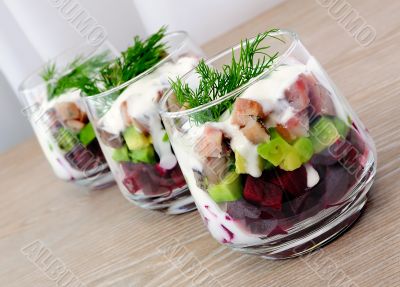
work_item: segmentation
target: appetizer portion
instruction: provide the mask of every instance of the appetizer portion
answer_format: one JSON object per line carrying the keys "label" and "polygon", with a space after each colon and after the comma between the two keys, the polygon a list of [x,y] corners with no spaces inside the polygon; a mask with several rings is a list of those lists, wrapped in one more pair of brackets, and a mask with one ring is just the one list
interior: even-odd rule
{"label": "appetizer portion", "polygon": [[[186,185],[184,178],[173,151],[168,137],[158,112],[158,103],[164,92],[170,87],[169,80],[181,76],[193,68],[198,63],[198,57],[195,53],[181,52],[184,43],[187,39],[185,34],[170,35],[165,33],[165,27],[161,29],[144,41],[136,37],[133,45],[123,52],[120,57],[101,70],[95,87],[100,92],[92,95],[87,93],[86,102],[92,111],[92,115],[103,151],[123,193],[128,199],[141,206],[152,209],[169,209],[165,212],[174,213],[179,213],[189,205],[194,206]],[[173,46],[174,42],[181,42],[177,47]],[[179,199],[179,203],[172,203]]]}
{"label": "appetizer portion", "polygon": [[87,83],[90,83],[94,74],[109,61],[110,56],[108,52],[103,52],[97,55],[88,57],[81,55],[74,58],[64,68],[58,67],[66,60],[61,55],[54,62],[47,65],[39,75],[33,75],[40,78],[40,84],[30,87],[23,84],[20,91],[32,125],[43,150],[58,177],[62,179],[93,188],[102,188],[113,182],[111,174],[96,138],[94,130],[89,120],[83,103],[80,97],[80,92],[86,88]]}
{"label": "appetizer portion", "polygon": [[[353,191],[367,171],[372,152],[366,142],[361,129],[338,99],[330,85],[311,57],[304,63],[293,57],[280,55],[270,51],[265,42],[270,37],[278,41],[279,31],[271,30],[237,46],[238,56],[227,54],[230,62],[219,68],[212,67],[220,58],[200,62],[194,71],[172,83],[172,91],[164,97],[162,103],[162,115],[179,162],[197,206],[210,232],[220,242],[244,250],[254,247],[254,252],[262,254],[262,248],[255,247],[273,238],[285,240],[304,227],[310,227],[306,222],[316,222],[352,201]],[[297,252],[293,252],[284,256],[290,256]]]}

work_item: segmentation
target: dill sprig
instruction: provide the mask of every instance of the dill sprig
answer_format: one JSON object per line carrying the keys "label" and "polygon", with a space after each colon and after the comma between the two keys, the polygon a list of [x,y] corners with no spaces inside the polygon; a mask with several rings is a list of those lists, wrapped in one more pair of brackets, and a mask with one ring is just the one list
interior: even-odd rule
{"label": "dill sprig", "polygon": [[[113,60],[109,60],[108,51],[84,61],[79,57],[73,60],[62,73],[58,72],[54,63],[49,64],[41,74],[42,78],[47,82],[48,96],[50,100],[72,89],[79,89],[87,96],[95,95],[122,84],[140,74],[151,68],[167,55],[165,44],[161,42],[165,35],[166,31],[166,27],[161,27],[158,31],[145,40],[141,40],[137,35],[134,39],[134,43],[121,53],[121,56]],[[58,78],[56,77],[61,74]]]}
{"label": "dill sprig", "polygon": [[[278,52],[271,54],[266,53],[270,46],[266,45],[262,46],[260,45],[267,37],[271,37],[283,41],[270,34],[277,32],[279,29],[272,29],[256,36],[253,42],[247,39],[240,42],[240,56],[237,60],[232,49],[232,63],[223,65],[221,71],[206,64],[205,60],[201,60],[195,69],[196,74],[198,74],[200,80],[197,88],[193,89],[179,77],[175,80],[171,82],[171,87],[175,95],[179,105],[188,108],[194,108],[208,103],[229,93],[243,85],[262,73],[271,66],[278,56]],[[199,112],[192,116],[193,120],[198,123],[203,123],[209,121],[217,121],[223,113],[232,107],[235,98],[230,98],[218,104],[205,111]],[[256,59],[257,56],[263,57]]]}
{"label": "dill sprig", "polygon": [[94,82],[93,77],[94,73],[103,67],[109,62],[108,57],[109,53],[107,51],[85,60],[80,56],[76,57],[71,63],[69,63],[65,70],[61,72],[57,71],[55,63],[51,63],[45,68],[41,74],[42,79],[47,83],[48,99],[50,100],[59,96],[72,89],[80,89],[84,91],[95,92],[92,90],[98,90]]}
{"label": "dill sprig", "polygon": [[[101,70],[98,81],[101,85],[102,89],[106,90],[120,85],[151,68],[160,61],[167,55],[166,46],[163,42],[161,42],[165,35],[166,31],[166,27],[161,27],[157,32],[153,34],[145,40],[141,40],[139,36],[135,36],[133,45],[129,47],[123,52],[122,52],[120,57],[116,59]],[[90,96],[94,94],[86,94]]]}

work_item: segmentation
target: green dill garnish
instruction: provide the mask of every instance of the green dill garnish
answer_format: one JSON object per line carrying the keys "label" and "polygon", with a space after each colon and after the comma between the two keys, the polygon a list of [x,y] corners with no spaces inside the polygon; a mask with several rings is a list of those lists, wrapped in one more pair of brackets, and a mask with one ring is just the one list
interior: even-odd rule
{"label": "green dill garnish", "polygon": [[158,31],[145,40],[141,40],[138,36],[135,37],[133,45],[129,47],[123,52],[122,52],[120,57],[116,59],[111,63],[100,71],[100,75],[99,80],[102,84],[103,88],[106,90],[120,85],[151,68],[160,61],[167,55],[165,44],[160,41],[165,37],[166,27],[161,27]]}
{"label": "green dill garnish", "polygon": [[[160,41],[165,37],[166,27],[162,27],[155,33],[145,40],[141,40],[138,36],[134,37],[134,44],[121,53],[121,56],[110,61],[108,55],[108,51],[83,61],[82,57],[78,57],[70,63],[64,72],[60,73],[56,70],[56,66],[52,63],[47,66],[41,74],[41,77],[47,82],[48,96],[49,100],[61,95],[71,89],[79,89],[87,96],[95,95],[120,85],[151,68],[167,55],[165,44]],[[61,75],[58,79],[56,75]]]}
{"label": "green dill garnish", "polygon": [[[283,41],[270,34],[276,33],[279,29],[272,29],[256,36],[252,43],[247,39],[240,42],[240,56],[237,60],[232,49],[232,59],[230,65],[223,65],[220,71],[206,64],[205,60],[201,60],[195,70],[200,79],[199,85],[196,89],[192,89],[188,84],[183,82],[181,78],[177,78],[175,81],[171,81],[171,87],[180,106],[184,106],[188,108],[193,108],[201,106],[217,99],[233,91],[248,82],[255,77],[261,74],[271,66],[278,56],[278,51],[271,55],[266,52],[270,47],[269,45],[259,46],[267,37],[271,37]],[[201,123],[218,120],[223,113],[232,107],[235,98],[231,98],[226,100],[219,104],[214,106],[207,110],[195,114],[191,117],[196,123]],[[263,57],[256,60],[256,56],[261,56]]]}
{"label": "green dill garnish", "polygon": [[[108,52],[104,52],[85,60],[80,56],[74,59],[67,67],[64,72],[58,72],[54,63],[50,63],[41,74],[42,79],[47,82],[48,98],[50,100],[59,96],[72,89],[80,89],[84,91],[88,91],[93,92],[93,89],[97,90],[97,89],[93,81],[93,76],[96,71],[103,67],[109,62],[108,57]],[[62,75],[57,78],[58,74]]]}

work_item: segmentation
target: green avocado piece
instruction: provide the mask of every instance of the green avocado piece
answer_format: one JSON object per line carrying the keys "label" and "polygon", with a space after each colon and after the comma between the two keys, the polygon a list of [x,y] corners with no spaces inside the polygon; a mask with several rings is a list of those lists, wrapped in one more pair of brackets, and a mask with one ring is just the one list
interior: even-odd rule
{"label": "green avocado piece", "polygon": [[285,156],[282,162],[280,163],[279,167],[284,170],[287,171],[292,171],[298,168],[302,165],[302,162],[299,155],[295,149],[293,147]]}
{"label": "green avocado piece", "polygon": [[245,158],[242,157],[239,153],[235,151],[235,172],[238,174],[242,174],[246,173],[246,162]]}
{"label": "green avocado piece", "polygon": [[349,126],[343,121],[340,118],[336,117],[332,120],[339,134],[342,138],[346,138],[347,135],[349,131]]}
{"label": "green avocado piece", "polygon": [[133,126],[129,126],[123,133],[123,136],[127,145],[129,150],[133,151],[138,149],[142,149],[150,145],[151,144],[151,140],[145,135],[139,131]]}
{"label": "green avocado piece", "polygon": [[60,149],[66,152],[68,152],[72,150],[77,143],[79,143],[77,138],[71,132],[64,128],[60,128],[55,136],[55,139]]}
{"label": "green avocado piece", "polygon": [[296,151],[297,152],[302,163],[309,161],[312,156],[314,151],[312,141],[308,138],[304,137],[300,137],[293,143],[293,147]]}
{"label": "green avocado piece", "polygon": [[283,160],[292,147],[282,138],[278,136],[268,142],[264,143],[258,145],[257,150],[258,154],[264,159],[265,159],[271,163],[275,166],[278,166]]}
{"label": "green avocado piece", "polygon": [[315,154],[320,152],[334,143],[338,138],[339,140],[340,135],[334,123],[330,118],[326,117],[321,117],[310,129],[311,140],[313,145],[314,150]]}
{"label": "green avocado piece", "polygon": [[[235,152],[235,172],[238,174],[246,174],[247,172],[247,163],[246,159],[242,156],[236,151]],[[258,157],[258,162],[257,162],[260,169],[263,170],[265,166],[266,161],[260,157]]]}
{"label": "green avocado piece", "polygon": [[84,126],[78,134],[78,137],[81,143],[85,146],[86,146],[92,142],[96,137],[95,132],[91,123],[90,122]]}
{"label": "green avocado piece", "polygon": [[128,149],[126,145],[125,145],[120,148],[114,150],[112,156],[113,160],[118,161],[116,162],[126,161],[130,161],[129,155],[128,153]]}
{"label": "green avocado piece", "polygon": [[152,146],[153,145],[149,145],[143,148],[129,151],[129,156],[132,162],[138,163],[139,162],[145,163],[152,164],[156,163],[156,161],[154,149]]}
{"label": "green avocado piece", "polygon": [[217,184],[210,186],[208,190],[209,194],[214,201],[218,203],[229,201],[234,201],[240,199],[242,196],[242,189],[243,191],[240,175],[234,172],[229,172],[221,182]]}

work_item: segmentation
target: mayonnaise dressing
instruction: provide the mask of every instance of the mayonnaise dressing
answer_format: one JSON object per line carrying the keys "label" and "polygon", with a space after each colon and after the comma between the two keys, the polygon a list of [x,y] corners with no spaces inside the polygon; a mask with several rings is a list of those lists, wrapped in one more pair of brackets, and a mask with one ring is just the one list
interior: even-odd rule
{"label": "mayonnaise dressing", "polygon": [[[249,244],[249,245],[261,243],[262,241],[259,236],[247,232],[234,221],[230,217],[226,212],[222,211],[219,205],[210,198],[207,192],[198,187],[193,170],[199,170],[199,164],[201,167],[201,164],[196,153],[193,149],[192,140],[189,134],[183,135],[175,135],[171,141],[173,142],[179,162],[189,188],[194,199],[197,207],[207,223],[207,227],[214,238],[220,242],[224,243],[243,244]],[[233,233],[233,237],[227,233],[226,229]],[[198,129],[194,128],[198,133]]]}
{"label": "mayonnaise dressing", "polygon": [[127,111],[129,116],[149,127],[149,132],[152,138],[154,148],[160,158],[160,166],[166,169],[172,169],[177,163],[176,158],[173,153],[169,141],[163,140],[166,132],[162,125],[158,110],[158,102],[160,95],[159,93],[165,91],[169,86],[169,79],[181,76],[197,65],[198,59],[193,57],[181,57],[176,63],[168,62],[162,65],[153,72],[128,86],[112,105],[110,109],[99,121],[101,128],[110,133],[115,134],[119,134],[126,128],[121,111],[121,105],[125,100],[127,104]]}
{"label": "mayonnaise dressing", "polygon": [[314,187],[319,181],[320,179],[318,172],[315,170],[313,166],[309,164],[305,164],[305,166],[307,174],[307,187],[310,188]]}

